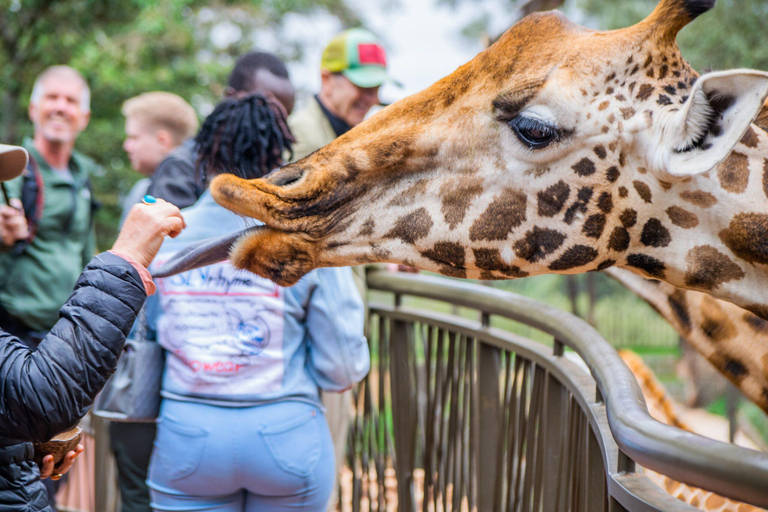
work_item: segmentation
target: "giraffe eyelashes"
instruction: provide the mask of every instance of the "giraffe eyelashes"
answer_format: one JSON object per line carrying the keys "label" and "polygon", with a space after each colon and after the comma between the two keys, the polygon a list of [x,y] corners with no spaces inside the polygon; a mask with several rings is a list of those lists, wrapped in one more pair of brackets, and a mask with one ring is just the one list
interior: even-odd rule
{"label": "giraffe eyelashes", "polygon": [[507,122],[514,132],[520,142],[532,150],[542,149],[550,145],[551,143],[559,141],[562,135],[561,131],[554,126],[535,118],[523,116],[519,116]]}

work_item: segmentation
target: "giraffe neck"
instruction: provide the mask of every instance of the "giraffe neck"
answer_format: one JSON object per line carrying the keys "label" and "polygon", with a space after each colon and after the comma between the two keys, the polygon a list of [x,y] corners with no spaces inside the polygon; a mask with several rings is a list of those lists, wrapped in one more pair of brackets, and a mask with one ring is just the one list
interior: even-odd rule
{"label": "giraffe neck", "polygon": [[[682,419],[676,409],[676,405],[651,370],[642,360],[639,356],[630,351],[625,350],[620,352],[622,358],[634,375],[644,395],[649,411],[654,418],[662,422],[691,432],[698,433],[695,426],[689,424]],[[671,495],[699,509],[710,512],[750,512],[764,510],[754,506],[730,500],[714,493],[678,482],[666,476],[646,469],[645,473],[647,477]]]}
{"label": "giraffe neck", "polygon": [[749,398],[768,413],[768,322],[730,303],[716,300],[703,293],[678,289],[664,282],[647,280],[625,270],[613,268],[606,271],[609,275],[623,284],[645,300],[670,323],[681,336],[723,374],[727,377]]}
{"label": "giraffe neck", "polygon": [[709,172],[675,183],[663,182],[644,169],[627,178],[622,186],[633,189],[638,195],[636,224],[633,235],[641,239],[628,252],[625,263],[620,265],[648,277],[663,280],[677,287],[699,290],[736,304],[768,320],[768,246],[754,242],[763,238],[768,225],[768,134],[753,124],[725,160]]}

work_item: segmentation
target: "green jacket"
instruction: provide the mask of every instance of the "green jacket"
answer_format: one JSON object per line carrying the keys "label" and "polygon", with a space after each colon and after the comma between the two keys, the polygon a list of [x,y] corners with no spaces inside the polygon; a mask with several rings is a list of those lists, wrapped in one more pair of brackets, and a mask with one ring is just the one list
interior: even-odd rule
{"label": "green jacket", "polygon": [[[38,163],[44,183],[44,209],[37,233],[31,244],[18,256],[11,255],[10,248],[0,243],[0,306],[31,329],[38,331],[48,331],[58,319],[60,309],[72,292],[79,275],[95,253],[95,237],[92,220],[92,199],[87,183],[89,175],[98,168],[94,161],[74,151],[68,165],[74,181],[69,180],[52,169],[36,150],[31,139],[25,139],[23,145]],[[19,197],[22,181],[21,177],[6,183],[10,197]]]}
{"label": "green jacket", "polygon": [[[293,113],[288,119],[289,127],[297,142],[293,145],[293,157],[292,161],[296,161],[319,149],[336,139],[336,134],[314,95],[303,108]],[[367,288],[365,278],[366,265],[352,266],[355,283],[365,303],[367,314]]]}
{"label": "green jacket", "polygon": [[296,143],[293,146],[293,162],[302,158],[333,141],[337,137],[328,119],[324,113],[316,98],[313,96],[303,108],[294,112],[288,119],[288,123],[292,133],[296,139]]}

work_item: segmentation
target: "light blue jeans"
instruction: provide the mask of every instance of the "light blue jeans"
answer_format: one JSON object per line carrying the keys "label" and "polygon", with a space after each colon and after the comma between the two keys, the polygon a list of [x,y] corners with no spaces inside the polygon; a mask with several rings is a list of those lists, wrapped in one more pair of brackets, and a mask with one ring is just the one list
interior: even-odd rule
{"label": "light blue jeans", "polygon": [[153,511],[206,511],[229,512],[280,511],[324,511],[331,494],[335,471],[334,452],[327,422],[320,408],[304,402],[290,401],[245,408],[229,408],[165,399],[163,403],[147,482],[150,488]]}

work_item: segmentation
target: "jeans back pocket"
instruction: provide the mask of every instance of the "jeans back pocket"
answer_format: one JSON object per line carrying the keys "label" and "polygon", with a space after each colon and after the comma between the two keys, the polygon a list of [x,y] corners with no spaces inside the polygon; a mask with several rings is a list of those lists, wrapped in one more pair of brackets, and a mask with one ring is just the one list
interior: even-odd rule
{"label": "jeans back pocket", "polygon": [[161,464],[169,479],[176,480],[189,476],[196,471],[202,458],[208,435],[208,430],[180,423],[166,416],[162,418],[158,425],[158,434],[155,442],[157,453]]}
{"label": "jeans back pocket", "polygon": [[266,428],[261,432],[266,444],[279,467],[286,472],[302,477],[306,477],[310,475],[316,466],[321,454],[321,441],[318,421],[322,421],[323,417],[314,410],[302,414],[286,423]]}

